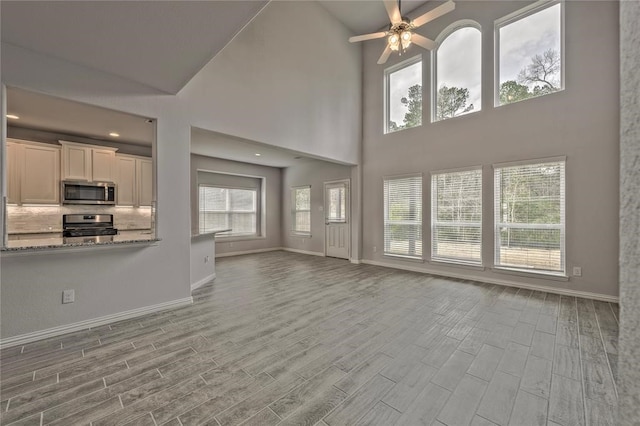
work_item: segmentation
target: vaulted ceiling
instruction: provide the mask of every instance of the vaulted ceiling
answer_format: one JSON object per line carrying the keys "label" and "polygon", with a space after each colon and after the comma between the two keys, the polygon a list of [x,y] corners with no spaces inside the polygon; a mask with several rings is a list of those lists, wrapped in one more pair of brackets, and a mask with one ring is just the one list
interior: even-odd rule
{"label": "vaulted ceiling", "polygon": [[[103,72],[145,85],[161,93],[176,94],[252,20],[269,2],[265,0],[151,1],[71,1],[13,1],[1,0],[0,9],[2,42]],[[152,138],[149,133],[152,128],[143,118],[106,110],[16,89],[10,87],[8,94],[9,113],[20,115],[22,120],[11,125],[102,138],[111,130],[119,130],[129,143],[149,145]],[[193,152],[211,156],[208,146],[216,146],[216,155],[238,161],[249,161],[270,166],[285,167],[298,162],[299,153],[272,149],[252,141],[240,140],[195,129]],[[317,0],[323,7],[354,34],[374,32],[388,25],[389,19],[381,0]],[[403,15],[424,4],[425,0],[402,0]],[[263,153],[258,159],[254,153]]]}
{"label": "vaulted ceiling", "polygon": [[210,60],[266,5],[267,1],[4,1],[0,2],[1,12],[1,36],[3,42],[112,74],[149,86],[163,92],[175,94]]}
{"label": "vaulted ceiling", "polygon": [[[193,1],[12,1],[2,0],[0,4],[2,42],[122,77],[148,86],[165,93],[176,94],[209,61],[233,39],[269,1],[263,0]],[[355,34],[374,32],[387,25],[389,21],[381,0],[319,0],[319,3]],[[403,15],[426,2],[425,0],[405,0],[401,3]]]}

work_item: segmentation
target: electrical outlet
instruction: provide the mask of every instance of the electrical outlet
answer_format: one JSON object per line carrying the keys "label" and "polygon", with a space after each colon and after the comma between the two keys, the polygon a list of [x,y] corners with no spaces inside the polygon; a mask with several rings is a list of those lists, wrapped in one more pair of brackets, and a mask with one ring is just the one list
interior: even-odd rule
{"label": "electrical outlet", "polygon": [[209,257],[208,255],[204,257],[204,263],[208,263],[210,260],[210,255]]}
{"label": "electrical outlet", "polygon": [[377,247],[375,246],[373,246],[373,251],[374,253],[377,252]]}
{"label": "electrical outlet", "polygon": [[573,269],[573,275],[577,277],[581,277],[582,275],[582,268],[578,266],[574,266]]}
{"label": "electrical outlet", "polygon": [[63,293],[62,298],[62,302],[63,304],[74,303],[75,301],[75,291],[72,289],[68,290],[64,290]]}

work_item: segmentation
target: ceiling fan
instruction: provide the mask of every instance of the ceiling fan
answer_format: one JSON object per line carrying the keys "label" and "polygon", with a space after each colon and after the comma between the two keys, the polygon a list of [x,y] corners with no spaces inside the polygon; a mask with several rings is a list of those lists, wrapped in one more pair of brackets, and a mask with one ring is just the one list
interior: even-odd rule
{"label": "ceiling fan", "polygon": [[413,30],[455,9],[455,3],[451,0],[412,20],[402,16],[400,8],[400,0],[383,0],[386,9],[390,19],[389,29],[385,31],[351,37],[349,39],[351,43],[387,37],[388,44],[377,62],[379,64],[384,64],[394,50],[400,53],[405,51],[412,42],[428,50],[436,49],[437,45],[436,42],[414,32]]}

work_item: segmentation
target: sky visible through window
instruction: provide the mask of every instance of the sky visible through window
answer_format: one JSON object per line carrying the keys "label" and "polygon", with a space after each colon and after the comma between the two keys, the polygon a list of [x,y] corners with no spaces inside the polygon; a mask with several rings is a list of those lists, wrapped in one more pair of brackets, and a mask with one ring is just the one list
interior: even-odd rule
{"label": "sky visible through window", "polygon": [[481,111],[481,33],[478,29],[471,27],[465,27],[457,30],[444,39],[437,51],[437,79],[436,86],[432,90],[437,91],[443,86],[468,89],[470,95],[466,101],[466,106],[474,105],[468,112]]}
{"label": "sky visible through window", "polygon": [[422,63],[421,61],[389,74],[389,120],[396,123],[398,126],[402,125],[408,108],[400,102],[403,97],[407,97],[409,87],[413,86],[417,84],[422,85]]}
{"label": "sky visible through window", "polygon": [[541,55],[547,50],[551,49],[561,52],[561,4],[557,4],[500,28],[500,83],[510,80],[517,80],[518,73],[531,62],[531,58],[537,54]]}

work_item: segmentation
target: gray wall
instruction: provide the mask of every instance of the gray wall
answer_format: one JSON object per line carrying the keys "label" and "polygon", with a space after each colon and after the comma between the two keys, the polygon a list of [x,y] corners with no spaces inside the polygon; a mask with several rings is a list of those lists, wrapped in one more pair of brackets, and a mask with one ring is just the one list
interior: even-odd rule
{"label": "gray wall", "polygon": [[347,43],[350,33],[318,3],[307,1],[276,1],[270,3],[233,41],[232,45],[218,54],[216,58],[201,70],[178,96],[187,96],[191,101],[186,106],[186,112],[193,126],[200,128],[286,148],[341,162],[357,164],[361,131],[361,62],[360,45]]}
{"label": "gray wall", "polygon": [[[283,179],[282,192],[283,196],[282,223],[283,247],[312,252],[324,255],[325,239],[325,215],[323,210],[324,198],[324,182],[343,179],[350,179],[352,167],[316,160],[305,160],[300,164],[283,169]],[[311,237],[292,235],[292,216],[291,187],[311,185]]]}
{"label": "gray wall", "polygon": [[624,425],[636,424],[640,418],[640,258],[640,175],[640,89],[640,50],[640,2],[624,1],[620,3],[621,99],[621,131],[620,244],[620,296],[621,302],[619,386],[620,391],[619,412],[620,416],[619,424]]}
{"label": "gray wall", "polygon": [[[335,18],[314,2],[272,2],[176,96],[160,94],[148,87],[115,76],[7,44],[1,46],[2,83],[67,99],[157,119],[156,171],[157,175],[157,231],[162,241],[154,247],[84,251],[80,253],[44,253],[27,256],[2,256],[0,338],[6,338],[131,310],[184,299],[190,296],[191,211],[190,206],[190,131],[192,126],[328,157],[338,161],[351,162],[359,149],[361,124],[361,60],[359,47],[348,43],[348,33]],[[60,305],[61,291],[73,287],[77,296],[75,304]],[[281,233],[277,230],[272,236],[279,239]]]}
{"label": "gray wall", "polygon": [[198,207],[197,170],[204,171],[219,172],[260,177],[265,178],[264,203],[264,210],[262,214],[265,218],[264,223],[265,227],[262,231],[262,237],[246,239],[245,237],[232,237],[225,239],[221,236],[216,238],[215,252],[217,256],[231,253],[281,247],[281,225],[280,220],[282,201],[281,193],[282,179],[282,173],[280,168],[271,167],[220,159],[191,154],[191,226],[193,235],[198,233]]}
{"label": "gray wall", "polygon": [[[619,97],[618,2],[566,1],[566,89],[562,92],[501,107],[493,108],[493,20],[525,6],[525,2],[475,2],[458,2],[455,11],[429,24],[419,32],[434,40],[447,25],[461,19],[473,19],[482,25],[483,70],[482,111],[437,123],[430,123],[429,101],[424,102],[423,126],[386,135],[383,134],[383,66],[375,65],[385,41],[365,43],[363,59],[364,76],[363,89],[363,227],[363,259],[442,273],[515,284],[528,284],[614,296],[618,295],[618,237]],[[483,260],[488,269],[482,271],[395,260],[382,257],[383,238],[382,177],[388,175],[424,172],[424,229],[427,258],[429,251],[430,196],[429,171],[484,165]],[[574,266],[582,266],[583,277],[564,282],[496,273],[489,268],[493,262],[493,186],[491,165],[495,163],[548,157],[567,156],[566,250],[568,272]],[[423,99],[429,100],[430,56],[426,51],[415,49],[411,52],[423,52]],[[392,55],[387,67],[398,61],[397,55]]]}

